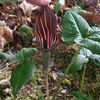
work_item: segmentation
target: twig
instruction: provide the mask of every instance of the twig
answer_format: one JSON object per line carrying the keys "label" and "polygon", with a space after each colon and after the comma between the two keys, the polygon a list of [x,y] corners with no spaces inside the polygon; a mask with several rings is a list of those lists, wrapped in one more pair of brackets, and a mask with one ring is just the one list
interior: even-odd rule
{"label": "twig", "polygon": [[85,63],[84,68],[82,78],[80,86],[80,90],[82,91],[84,82],[86,70],[87,63],[86,65]]}
{"label": "twig", "polygon": [[49,100],[49,89],[48,76],[48,67],[45,75],[46,86],[46,90],[47,100]]}

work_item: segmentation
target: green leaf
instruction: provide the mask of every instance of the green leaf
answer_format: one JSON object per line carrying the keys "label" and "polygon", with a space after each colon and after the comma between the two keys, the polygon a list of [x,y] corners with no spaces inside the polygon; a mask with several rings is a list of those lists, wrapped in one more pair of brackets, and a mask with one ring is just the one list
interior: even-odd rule
{"label": "green leaf", "polygon": [[16,60],[16,55],[15,55],[11,53],[10,54],[6,53],[0,52],[0,58],[6,59],[9,60]]}
{"label": "green leaf", "polygon": [[11,85],[13,89],[13,94],[15,98],[16,96],[16,95],[23,85],[29,81],[30,80],[32,76],[35,71],[36,65],[30,61],[26,61],[22,64],[17,65],[15,69],[13,71],[12,69],[11,79],[10,83],[11,81]]}
{"label": "green leaf", "polygon": [[100,68],[100,55],[95,54],[91,56],[91,60],[92,58],[97,66],[98,65]]}
{"label": "green leaf", "polygon": [[89,58],[94,55],[93,54],[89,49],[87,49],[82,47],[79,53],[82,55],[87,56],[85,57]]}
{"label": "green leaf", "polygon": [[100,32],[95,32],[91,34],[88,36],[89,39],[100,42]]}
{"label": "green leaf", "polygon": [[82,9],[86,9],[86,6],[84,2],[80,3],[79,5]]}
{"label": "green leaf", "polygon": [[81,41],[77,41],[75,42],[82,46],[89,49],[90,50],[95,54],[99,54],[100,56],[100,43],[89,39],[87,38],[82,39]]}
{"label": "green leaf", "polygon": [[100,31],[93,31],[89,34],[88,38],[94,41],[100,42]]}
{"label": "green leaf", "polygon": [[62,25],[63,30],[62,31],[62,35],[64,42],[69,43],[75,43],[74,39],[75,40],[76,38],[80,38],[79,39],[87,37],[89,32],[91,29],[91,28],[85,20],[84,18],[83,18],[79,15],[73,12],[68,12],[70,11],[66,12],[63,18]]}
{"label": "green leaf", "polygon": [[99,54],[100,56],[100,28],[95,27],[91,29],[88,36],[87,37],[82,39],[83,38],[79,39],[75,39],[75,42],[81,46],[82,46],[92,51],[93,54]]}
{"label": "green leaf", "polygon": [[89,39],[100,42],[100,28],[98,27],[92,27],[92,28],[88,37]]}
{"label": "green leaf", "polygon": [[85,96],[82,92],[78,91],[71,91],[71,93],[70,94],[74,96],[75,98],[76,96],[76,100],[93,100],[89,97]]}
{"label": "green leaf", "polygon": [[84,19],[79,15],[75,13],[71,12],[68,11],[68,13],[67,11],[63,18],[63,29],[62,34],[64,42],[69,43],[76,43],[83,47],[84,47],[90,50],[95,54],[99,54],[100,56],[100,28],[94,27],[91,28],[85,20],[86,19]]}
{"label": "green leaf", "polygon": [[85,55],[87,58],[92,59],[94,60],[95,64],[99,66],[100,68],[100,55],[94,54],[88,49],[84,48],[83,47],[80,51],[81,56],[82,55]]}
{"label": "green leaf", "polygon": [[71,64],[70,72],[71,74],[75,74],[77,71],[81,70],[85,63],[86,64],[88,61],[88,57],[87,59],[85,55],[77,54],[79,55],[75,55],[75,57],[73,57]]}
{"label": "green leaf", "polygon": [[93,33],[96,32],[100,32],[100,27],[92,27],[91,32],[90,30],[90,34],[92,31]]}
{"label": "green leaf", "polygon": [[[86,22],[84,18],[83,18],[79,15],[75,13],[72,11],[67,11],[64,16],[63,18],[62,25],[62,38],[65,43],[67,43],[71,44],[76,43],[80,45],[82,47],[83,47],[85,48],[81,50],[79,54],[75,55],[75,57],[73,57],[71,64],[71,68],[70,70],[72,74],[73,72],[73,74],[79,70],[82,69],[83,65],[88,62],[88,61],[90,58],[94,60],[97,63],[95,64],[100,64],[99,62],[100,48],[100,28],[94,27],[91,28],[87,22]],[[97,55],[99,56],[94,56]]]}
{"label": "green leaf", "polygon": [[74,7],[67,11],[69,12],[80,13],[82,9],[80,6],[76,6]]}
{"label": "green leaf", "polygon": [[31,27],[30,29],[30,27],[26,25],[22,25],[19,29],[20,32],[22,32],[21,35],[23,40],[31,40],[34,36],[32,29]]}
{"label": "green leaf", "polygon": [[79,51],[79,53],[78,53],[73,57],[71,62],[70,65],[71,66],[70,69],[70,73],[75,74],[77,71],[82,70],[83,66],[87,63],[88,63],[89,59],[93,57],[93,53],[89,50],[85,48],[82,47]]}
{"label": "green leaf", "polygon": [[36,51],[36,49],[34,48],[23,48],[16,56],[19,62],[22,62],[32,56],[33,56],[33,55]]}
{"label": "green leaf", "polygon": [[19,53],[15,55],[11,53],[7,54],[9,53],[6,53],[0,52],[0,58],[6,59],[9,60],[13,60],[21,62],[23,62],[29,58],[29,57],[33,56],[33,55],[36,51],[36,49],[34,48],[23,48]]}
{"label": "green leaf", "polygon": [[29,26],[28,26],[24,24],[25,25],[22,25],[19,29],[19,31],[23,32],[28,33],[30,32],[31,34],[32,30]]}
{"label": "green leaf", "polygon": [[54,7],[54,11],[57,13],[59,10],[60,12],[61,4],[59,2],[59,0],[57,0],[57,1]]}

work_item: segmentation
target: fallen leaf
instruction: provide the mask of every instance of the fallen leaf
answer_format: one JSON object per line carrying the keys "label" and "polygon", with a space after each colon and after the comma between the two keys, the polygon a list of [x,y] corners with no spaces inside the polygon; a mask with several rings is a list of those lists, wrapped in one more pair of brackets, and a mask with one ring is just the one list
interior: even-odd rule
{"label": "fallen leaf", "polygon": [[57,80],[58,75],[56,74],[58,73],[54,72],[52,74],[54,80]]}
{"label": "fallen leaf", "polygon": [[3,36],[7,42],[9,42],[13,41],[13,34],[12,30],[8,27],[5,27],[4,30],[4,32]]}
{"label": "fallen leaf", "polygon": [[31,15],[32,11],[37,9],[39,7],[34,5],[33,5],[29,3],[28,3],[24,0],[19,6],[23,11],[24,14],[28,16]]}
{"label": "fallen leaf", "polygon": [[13,41],[13,33],[11,29],[7,26],[6,27],[6,23],[4,21],[0,21],[0,51],[2,51],[3,50],[5,45],[10,42]]}
{"label": "fallen leaf", "polygon": [[1,25],[0,27],[0,35],[1,37],[4,33],[4,29]]}
{"label": "fallen leaf", "polygon": [[0,19],[0,26],[5,27],[6,26],[6,22],[5,21],[1,21]]}
{"label": "fallen leaf", "polygon": [[96,24],[100,23],[100,13],[98,14],[99,13],[95,14],[93,13],[88,11],[82,10],[82,12],[80,12],[80,15],[86,19],[88,23],[92,24]]}
{"label": "fallen leaf", "polygon": [[63,89],[61,92],[62,94],[66,94],[67,93],[67,89]]}
{"label": "fallen leaf", "polygon": [[60,3],[62,7],[65,7],[65,0],[59,0],[59,4]]}
{"label": "fallen leaf", "polygon": [[2,37],[0,35],[0,52],[3,51],[4,47],[6,43],[6,40]]}
{"label": "fallen leaf", "polygon": [[86,3],[85,4],[89,6],[94,5],[96,5],[98,2],[98,0],[84,0],[82,1]]}

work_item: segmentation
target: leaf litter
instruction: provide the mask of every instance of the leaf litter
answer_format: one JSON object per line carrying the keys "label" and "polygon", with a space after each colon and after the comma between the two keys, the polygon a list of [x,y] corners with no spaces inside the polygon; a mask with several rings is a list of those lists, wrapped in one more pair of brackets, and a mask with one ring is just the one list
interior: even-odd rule
{"label": "leaf litter", "polygon": [[[29,4],[24,1],[24,2],[9,3],[9,2],[0,3],[0,51],[11,51],[14,53],[18,52],[21,48],[33,46],[32,44],[32,40],[27,40],[25,41],[21,38],[23,38],[21,34],[24,34],[18,31],[19,27],[20,27],[23,25],[27,25],[31,28],[33,28],[34,27],[35,17],[39,11],[39,7],[35,5],[34,6]],[[53,75],[49,75],[50,77],[50,93],[51,93],[56,89],[55,85],[57,84],[57,78],[62,75],[65,68],[66,67],[64,67],[67,62],[67,65],[70,61],[75,52],[75,50],[79,47],[77,46],[66,46],[62,44],[53,52],[52,57],[52,61],[56,63],[53,63],[53,67],[51,69],[51,73],[49,73]],[[95,0],[84,0],[84,2],[86,4],[87,8],[80,13],[90,24],[98,24],[100,21],[100,3]],[[0,88],[0,90],[2,98],[6,97],[7,100],[11,100],[12,97],[11,92],[10,86],[8,81],[9,79],[11,69],[13,69],[16,63],[12,62],[6,61],[0,61],[3,64],[0,64],[0,71],[2,67],[2,69],[6,69],[3,71],[4,73],[3,77],[0,75],[0,80],[0,84],[2,84],[6,87],[2,92]],[[36,86],[33,83],[32,79],[31,81],[26,84],[19,93],[18,96],[18,98],[19,100],[24,99],[32,100],[38,98],[37,96],[36,89],[35,90]],[[58,96],[61,97],[60,100],[67,100],[62,95],[66,94],[69,90],[75,88],[77,89],[79,84],[78,82],[75,86],[75,80],[69,75],[70,76],[66,76],[66,79],[70,80],[72,85],[71,86],[73,87],[63,86],[62,86],[61,90],[60,88],[61,92]],[[45,92],[44,94],[45,88],[43,78],[44,77],[42,73],[41,74],[41,69],[36,71],[36,77],[38,77],[38,83],[41,88],[44,95],[45,97]],[[77,4],[79,4],[73,0],[65,0],[66,6],[69,9]],[[39,53],[37,54],[36,55],[36,59],[35,57],[36,62],[39,62],[38,66],[40,69],[41,62],[40,57],[41,59],[41,54]],[[91,84],[89,87],[87,84],[87,88],[91,87]],[[8,62],[8,65],[4,65],[7,63],[5,62]],[[5,93],[9,92],[5,95],[7,96],[4,96]],[[5,81],[1,82],[3,80]],[[82,1],[83,1],[83,0],[79,0]],[[62,8],[65,9],[67,8]],[[6,79],[4,78],[7,77]],[[33,97],[34,94],[34,99]],[[59,17],[61,17],[60,15]],[[10,45],[10,49],[9,47]],[[14,49],[13,47],[14,45]]]}

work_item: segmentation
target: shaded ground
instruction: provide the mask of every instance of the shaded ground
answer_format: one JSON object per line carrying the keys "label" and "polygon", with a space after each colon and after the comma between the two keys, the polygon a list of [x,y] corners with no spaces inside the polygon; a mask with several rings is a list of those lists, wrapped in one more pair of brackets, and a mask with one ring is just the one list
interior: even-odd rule
{"label": "shaded ground", "polygon": [[[18,3],[4,3],[0,4],[0,20],[4,20],[7,24],[13,31],[14,38],[14,42],[6,45],[4,49],[4,51],[11,51],[14,53],[18,52],[21,48],[33,46],[31,40],[29,41],[23,40],[20,32],[18,31],[18,27],[23,24],[27,24],[26,23],[31,27],[34,27],[34,20],[35,12],[37,12],[38,11],[33,11],[34,13],[31,14],[31,18],[28,15],[26,19],[26,15],[23,13],[22,9],[18,8]],[[58,48],[57,48],[52,52],[51,57],[52,66],[49,72],[49,86],[50,96],[55,91],[57,83],[58,82],[57,79],[64,74],[64,71],[70,62],[72,57],[77,50],[78,46],[76,45],[67,46],[63,44],[60,44]],[[9,81],[10,77],[11,69],[14,68],[16,63],[15,62],[11,62],[4,60],[0,60],[0,100],[11,100],[12,99],[11,88]],[[93,75],[93,74],[92,70],[94,65],[92,61],[91,61],[88,66],[87,69],[84,87],[83,91],[87,94],[87,95],[92,96],[93,100],[99,100],[100,98],[100,69],[98,68],[95,69],[96,75],[97,76]],[[69,98],[68,100],[74,100],[74,98],[67,93],[73,90],[79,89],[80,85],[80,81],[82,76],[82,72],[80,71],[78,74],[73,77],[72,75],[67,75],[65,79],[66,80],[68,80],[68,82],[62,82],[62,87],[61,85],[60,91],[58,95],[58,99],[56,100],[67,100],[67,98]],[[17,97],[18,100],[38,100],[37,90],[37,86],[34,84],[33,80],[30,80],[20,91]],[[34,56],[37,66],[37,70],[35,76],[37,78],[37,82],[45,98],[45,85],[44,76],[42,72],[41,59],[41,53],[37,52],[38,53]],[[69,5],[67,6],[71,7],[71,4],[75,5],[72,3]],[[29,20],[31,19],[31,21]]]}
{"label": "shaded ground", "polygon": [[[64,70],[65,70],[72,57],[72,55],[75,53],[73,52],[77,49],[73,49],[77,47],[78,46],[72,45],[74,46],[66,46],[61,44],[52,54],[52,59],[51,57],[52,62],[52,66],[49,72],[49,90],[51,95],[52,95],[56,88],[57,83],[57,79],[64,74]],[[92,96],[93,98],[93,100],[99,100],[100,92],[100,69],[96,69],[96,77],[92,77],[92,68],[89,67],[93,67],[93,64],[89,64],[91,65],[88,65],[86,75],[84,87],[83,91],[88,95]],[[68,95],[67,94],[66,90],[70,92],[72,90],[74,90],[79,89],[81,77],[82,76],[82,72],[79,72],[79,74],[74,76],[70,75],[66,76],[65,80],[69,80],[69,83],[64,82],[64,84],[62,81],[62,86],[58,95],[58,99],[56,100],[67,100],[67,98],[71,98],[68,100],[71,100],[72,96]],[[0,94],[1,100],[5,100],[5,97],[7,98],[6,100],[11,100],[12,97],[10,83],[9,84],[10,70],[12,65],[9,65],[8,71],[6,71],[0,74]],[[31,81],[26,84],[20,91],[17,97],[18,100],[38,100],[37,90],[37,86],[34,83],[32,79]],[[44,78],[45,78],[42,72],[41,59],[41,54],[37,53],[35,56],[37,64],[37,70],[35,75],[37,79],[37,84],[38,82],[39,87],[42,91],[42,92],[45,97],[45,83]],[[57,74],[57,78],[56,80],[56,76]],[[10,63],[9,61],[8,63]],[[66,92],[63,92],[64,91]]]}

